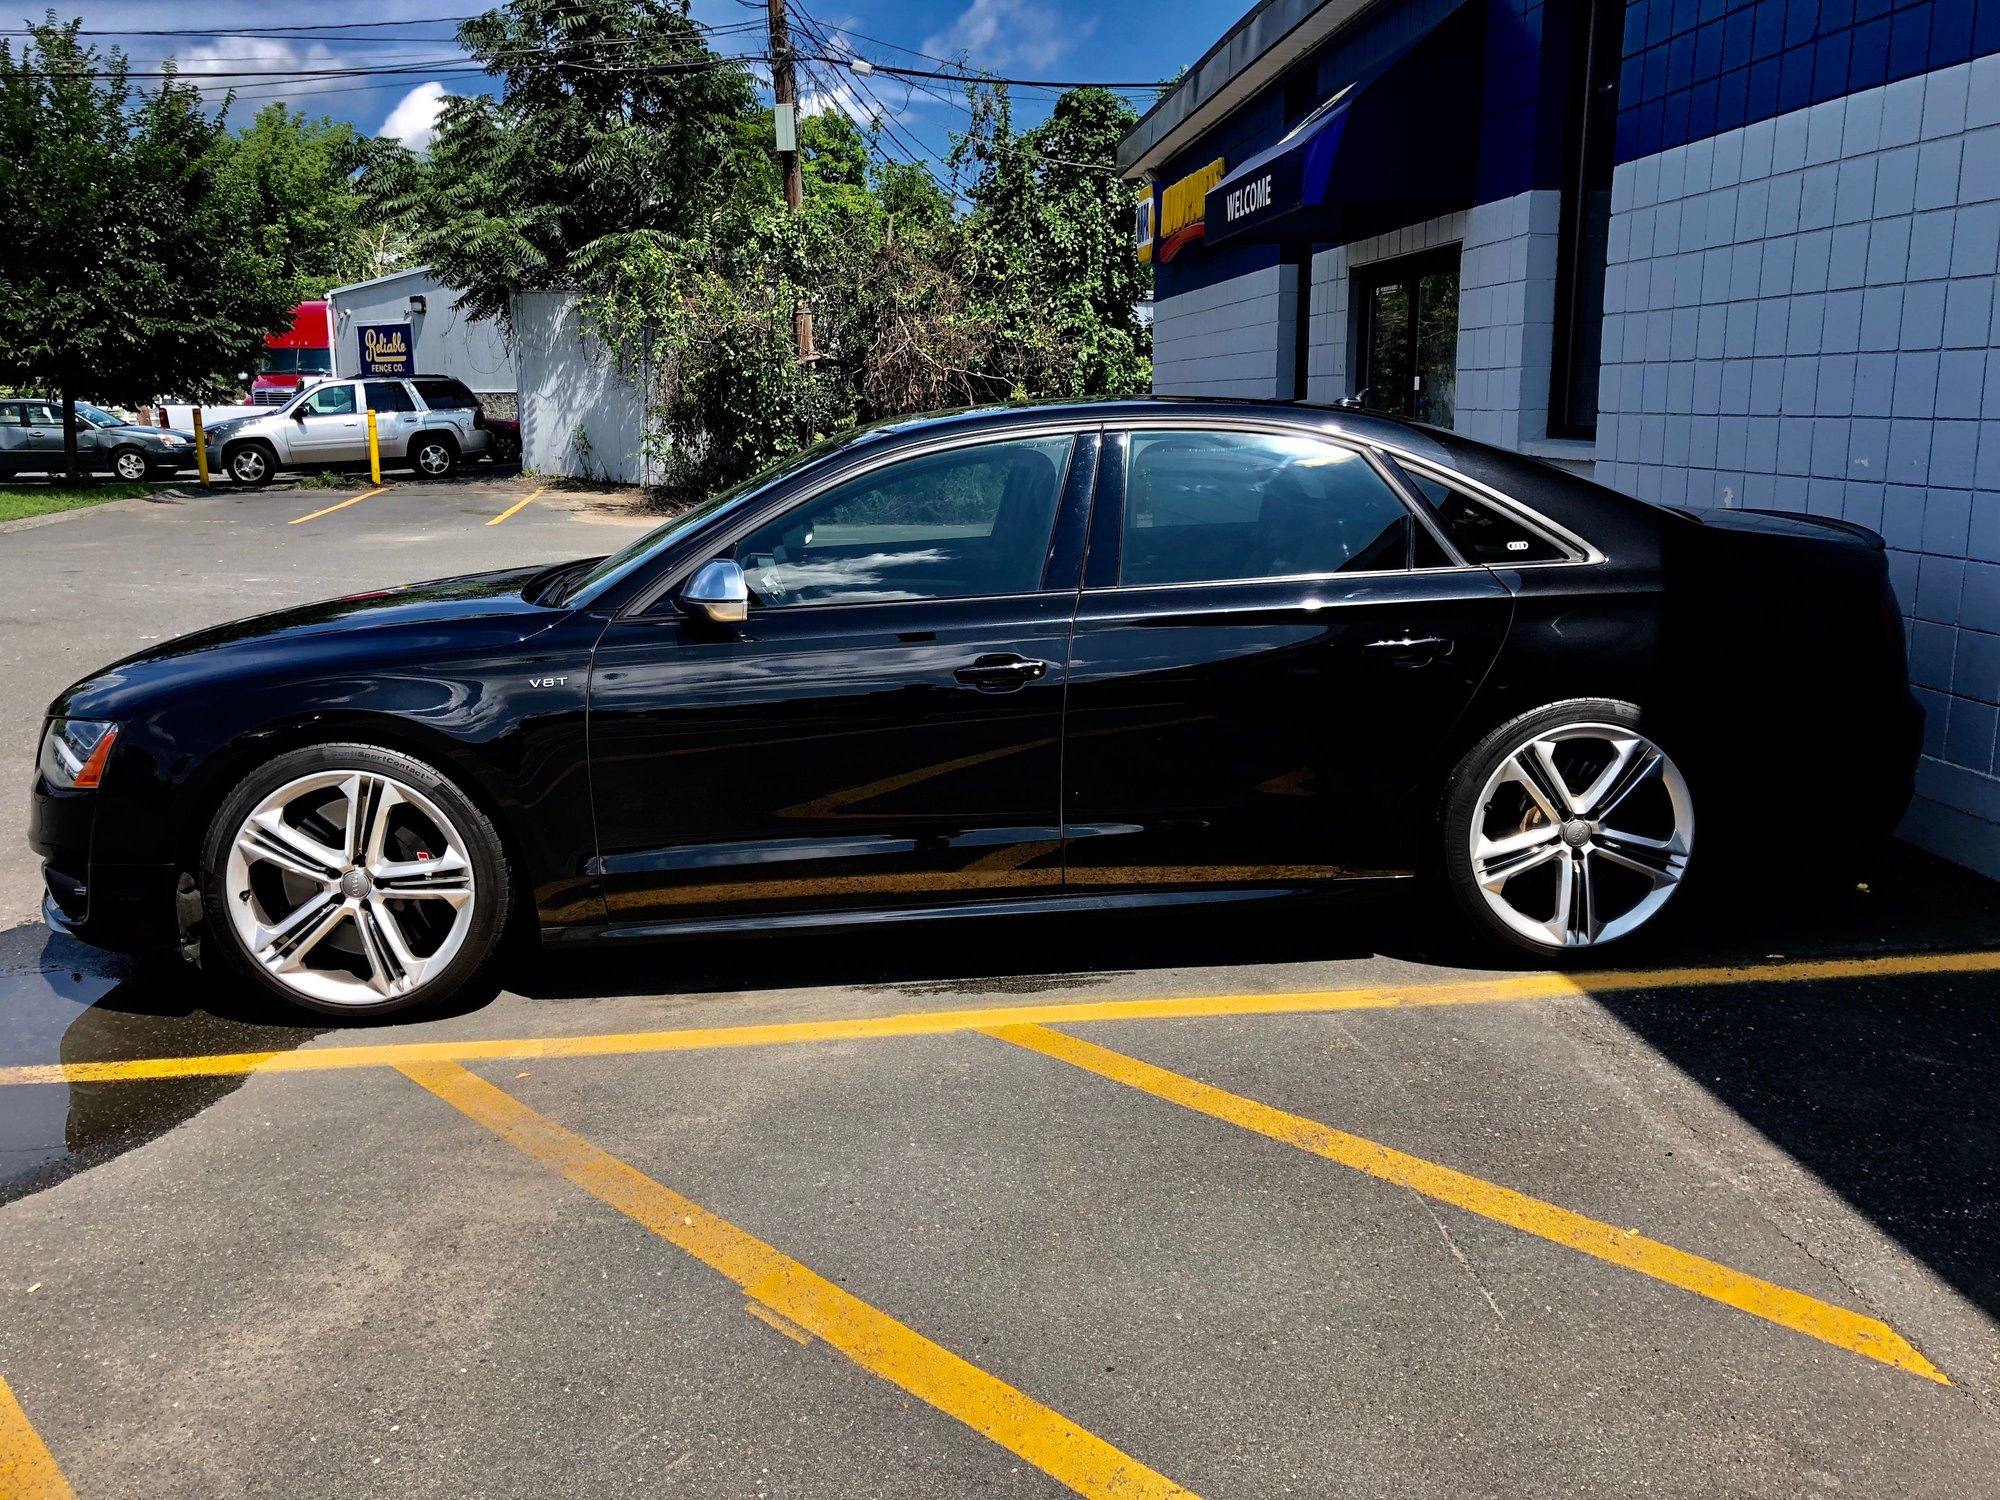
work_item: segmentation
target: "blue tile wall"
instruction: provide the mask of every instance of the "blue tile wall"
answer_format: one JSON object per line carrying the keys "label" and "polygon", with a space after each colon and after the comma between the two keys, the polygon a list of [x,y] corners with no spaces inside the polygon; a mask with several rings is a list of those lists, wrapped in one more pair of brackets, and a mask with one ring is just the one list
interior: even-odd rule
{"label": "blue tile wall", "polygon": [[1710,0],[1631,0],[1626,14],[1617,157],[1628,161],[1853,93],[2000,52],[2000,0]]}

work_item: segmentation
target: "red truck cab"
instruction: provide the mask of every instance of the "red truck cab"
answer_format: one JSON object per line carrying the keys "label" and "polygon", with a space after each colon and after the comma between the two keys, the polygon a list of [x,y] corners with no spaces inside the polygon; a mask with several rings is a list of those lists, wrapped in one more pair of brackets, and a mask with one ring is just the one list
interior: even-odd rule
{"label": "red truck cab", "polygon": [[290,329],[267,338],[266,354],[251,383],[250,404],[262,406],[282,405],[301,389],[333,374],[328,304],[323,300],[304,301],[294,309]]}

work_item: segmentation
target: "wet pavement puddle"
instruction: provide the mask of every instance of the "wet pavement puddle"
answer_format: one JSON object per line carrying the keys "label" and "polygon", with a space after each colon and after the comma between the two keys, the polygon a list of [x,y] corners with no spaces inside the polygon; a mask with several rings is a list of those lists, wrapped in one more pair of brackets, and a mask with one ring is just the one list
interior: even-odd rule
{"label": "wet pavement puddle", "polygon": [[[98,952],[33,924],[0,932],[0,1064],[94,1061],[215,1052],[291,1050],[324,1032],[324,1025],[274,1023],[270,1012],[259,1015],[193,967],[174,961],[142,963]],[[110,1084],[38,1084],[0,1089],[0,1204],[24,1197],[159,1137],[242,1085],[241,1076]],[[207,1001],[225,996],[245,1009],[207,1009]]]}

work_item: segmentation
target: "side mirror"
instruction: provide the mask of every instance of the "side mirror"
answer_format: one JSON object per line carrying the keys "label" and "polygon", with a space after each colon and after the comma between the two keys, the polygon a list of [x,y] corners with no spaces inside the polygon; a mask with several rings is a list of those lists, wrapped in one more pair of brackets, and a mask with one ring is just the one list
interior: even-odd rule
{"label": "side mirror", "polygon": [[302,405],[294,409],[292,414],[293,420],[302,424],[305,422],[307,414],[305,407]]}
{"label": "side mirror", "polygon": [[681,591],[680,602],[689,612],[714,624],[725,626],[746,622],[749,593],[745,576],[740,566],[733,560],[717,559],[702,565]]}

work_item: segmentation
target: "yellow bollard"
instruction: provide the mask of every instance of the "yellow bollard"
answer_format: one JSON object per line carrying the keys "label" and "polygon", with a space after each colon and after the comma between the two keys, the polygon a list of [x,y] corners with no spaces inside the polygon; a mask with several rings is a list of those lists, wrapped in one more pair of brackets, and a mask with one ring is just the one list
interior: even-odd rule
{"label": "yellow bollard", "polygon": [[203,419],[200,407],[196,406],[193,411],[193,429],[197,452],[197,464],[199,481],[202,486],[209,486],[210,480],[206,450],[206,443]]}
{"label": "yellow bollard", "polygon": [[366,413],[371,482],[378,487],[382,484],[382,480],[378,433],[377,413],[372,408]]}

